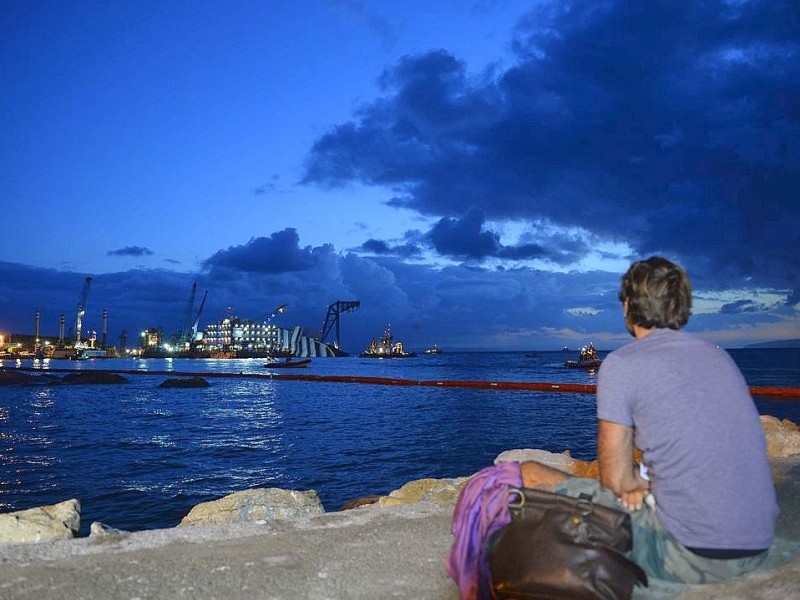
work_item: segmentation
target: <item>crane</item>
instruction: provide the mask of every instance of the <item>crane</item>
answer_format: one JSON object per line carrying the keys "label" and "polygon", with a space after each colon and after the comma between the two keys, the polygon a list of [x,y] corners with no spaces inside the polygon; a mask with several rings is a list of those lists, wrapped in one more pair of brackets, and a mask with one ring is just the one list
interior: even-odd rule
{"label": "crane", "polygon": [[181,351],[190,350],[196,336],[199,319],[206,301],[208,295],[208,291],[206,291],[199,308],[195,314],[195,306],[197,283],[193,282],[189,298],[185,308],[180,331],[170,335],[169,342],[174,348]]}
{"label": "crane", "polygon": [[182,345],[191,340],[189,337],[192,323],[192,315],[194,310],[194,306],[196,294],[197,283],[193,282],[188,302],[185,311],[181,329],[177,340],[180,345]]}
{"label": "crane", "polygon": [[208,295],[208,291],[206,291],[198,309],[191,327],[189,343],[191,344],[195,340],[198,328],[200,318]]}
{"label": "crane", "polygon": [[82,321],[85,314],[85,310],[89,291],[92,280],[92,277],[86,277],[84,283],[77,307],[75,322],[75,341],[76,345],[80,345],[81,339]]}
{"label": "crane", "polygon": [[329,305],[325,320],[323,324],[319,341],[324,342],[331,329],[335,326],[336,331],[334,347],[339,350],[340,344],[340,330],[339,328],[340,314],[352,311],[360,307],[360,301],[344,301],[339,300]]}
{"label": "crane", "polygon": [[261,319],[266,323],[269,323],[276,315],[284,313],[289,303],[284,303],[275,309],[267,316]]}

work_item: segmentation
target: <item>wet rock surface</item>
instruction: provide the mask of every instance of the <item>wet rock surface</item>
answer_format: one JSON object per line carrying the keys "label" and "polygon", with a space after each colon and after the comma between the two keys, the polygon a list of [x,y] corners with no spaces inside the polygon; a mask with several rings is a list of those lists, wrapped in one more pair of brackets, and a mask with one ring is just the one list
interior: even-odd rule
{"label": "wet rock surface", "polygon": [[206,379],[199,377],[184,377],[182,378],[176,378],[168,379],[159,384],[158,388],[187,388],[192,389],[209,387],[210,383]]}
{"label": "wet rock surface", "polygon": [[54,383],[69,385],[96,384],[119,384],[128,383],[128,380],[119,374],[110,372],[87,370],[67,374],[58,380],[54,380]]}

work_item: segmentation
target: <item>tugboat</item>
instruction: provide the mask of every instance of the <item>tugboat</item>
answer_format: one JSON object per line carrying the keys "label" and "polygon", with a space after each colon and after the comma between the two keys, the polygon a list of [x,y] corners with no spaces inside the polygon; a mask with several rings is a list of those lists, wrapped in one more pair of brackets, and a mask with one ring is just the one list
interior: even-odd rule
{"label": "tugboat", "polygon": [[565,361],[564,366],[570,368],[596,369],[600,367],[602,360],[597,355],[593,342],[589,342],[588,346],[579,348],[579,355],[578,360],[569,360]]}
{"label": "tugboat", "polygon": [[417,353],[404,351],[403,342],[393,342],[393,337],[390,330],[390,325],[387,323],[385,327],[383,336],[377,341],[373,338],[370,343],[369,347],[359,354],[359,358],[407,358],[416,357]]}

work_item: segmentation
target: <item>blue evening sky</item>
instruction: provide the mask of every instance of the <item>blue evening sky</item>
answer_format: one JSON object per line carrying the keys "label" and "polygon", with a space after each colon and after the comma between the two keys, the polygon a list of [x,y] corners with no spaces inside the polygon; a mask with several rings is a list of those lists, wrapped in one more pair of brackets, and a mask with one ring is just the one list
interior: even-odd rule
{"label": "blue evening sky", "polygon": [[660,253],[688,268],[696,299],[689,330],[728,348],[800,336],[800,5],[781,0],[521,2],[517,1],[316,0],[247,2],[122,2],[6,0],[0,8],[0,215],[0,332],[33,333],[35,311],[41,312],[42,334],[56,335],[60,313],[72,319],[85,276],[93,276],[84,327],[99,329],[102,309],[108,308],[111,342],[124,330],[132,340],[143,327],[179,330],[193,281],[209,297],[200,324],[232,314],[258,320],[288,301],[276,323],[319,329],[330,302],[359,299],[361,309],[342,317],[342,347],[356,353],[388,323],[408,348],[551,349],[591,342],[608,349],[627,342],[617,297],[619,278],[631,261]]}

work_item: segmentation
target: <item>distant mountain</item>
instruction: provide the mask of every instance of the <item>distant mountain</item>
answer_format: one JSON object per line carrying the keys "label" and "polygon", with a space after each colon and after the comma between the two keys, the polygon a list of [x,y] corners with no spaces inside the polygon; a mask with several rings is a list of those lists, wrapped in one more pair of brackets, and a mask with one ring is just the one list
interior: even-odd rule
{"label": "distant mountain", "polygon": [[767,342],[751,344],[745,346],[745,348],[800,348],[800,339],[790,339],[786,340],[779,340]]}

